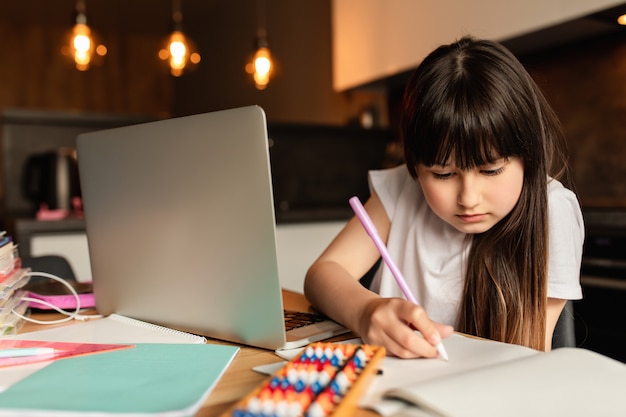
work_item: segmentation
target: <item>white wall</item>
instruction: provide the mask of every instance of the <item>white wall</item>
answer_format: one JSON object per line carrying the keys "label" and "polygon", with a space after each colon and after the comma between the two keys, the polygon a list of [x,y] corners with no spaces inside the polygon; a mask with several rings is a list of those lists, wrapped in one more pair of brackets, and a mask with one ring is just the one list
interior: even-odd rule
{"label": "white wall", "polygon": [[291,224],[278,224],[277,229],[277,246],[279,275],[282,288],[302,293],[304,279],[307,269],[317,258],[343,227],[346,222],[330,222],[303,223]]}
{"label": "white wall", "polygon": [[536,31],[623,3],[616,0],[332,0],[333,88],[337,91],[341,91],[412,69],[434,48],[444,43],[449,43],[466,34],[500,41]]}

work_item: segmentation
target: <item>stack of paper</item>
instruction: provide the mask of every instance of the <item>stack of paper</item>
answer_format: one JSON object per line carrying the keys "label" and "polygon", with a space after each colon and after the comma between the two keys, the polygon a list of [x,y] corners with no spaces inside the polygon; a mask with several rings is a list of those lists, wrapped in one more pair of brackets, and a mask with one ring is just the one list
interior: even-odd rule
{"label": "stack of paper", "polygon": [[21,268],[21,259],[19,256],[18,250],[11,237],[4,230],[0,234],[0,335],[9,335],[16,334],[22,325],[24,320],[17,315],[12,313],[14,311],[23,317],[28,307],[28,302],[21,300],[27,294],[22,288],[28,282],[29,278],[26,274],[27,270]]}

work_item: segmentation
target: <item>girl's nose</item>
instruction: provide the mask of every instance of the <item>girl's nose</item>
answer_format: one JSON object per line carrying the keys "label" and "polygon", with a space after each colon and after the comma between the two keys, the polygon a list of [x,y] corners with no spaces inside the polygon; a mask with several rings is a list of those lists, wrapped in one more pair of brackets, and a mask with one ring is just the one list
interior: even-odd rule
{"label": "girl's nose", "polygon": [[479,185],[475,178],[470,175],[465,175],[462,179],[457,199],[457,203],[461,206],[465,208],[470,209],[475,207],[479,205],[481,201],[481,194]]}

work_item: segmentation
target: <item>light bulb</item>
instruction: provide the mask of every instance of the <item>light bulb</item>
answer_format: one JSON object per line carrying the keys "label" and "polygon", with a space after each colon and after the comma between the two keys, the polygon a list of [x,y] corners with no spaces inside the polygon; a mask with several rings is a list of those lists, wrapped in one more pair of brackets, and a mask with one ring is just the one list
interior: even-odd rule
{"label": "light bulb", "polygon": [[185,67],[187,55],[187,47],[185,41],[184,35],[180,32],[173,32],[170,38],[170,43],[168,49],[170,58],[169,62],[173,75],[181,75]]}
{"label": "light bulb", "polygon": [[270,80],[273,69],[273,65],[271,55],[269,49],[266,47],[260,47],[256,52],[251,63],[247,67],[248,72],[252,74],[257,89],[262,90],[266,88]]}
{"label": "light bulb", "polygon": [[190,52],[191,48],[190,42],[186,38],[184,34],[180,31],[175,31],[170,34],[168,39],[166,48],[160,50],[159,55],[160,59],[168,61],[170,67],[170,71],[172,75],[177,77],[182,75],[188,63],[195,64],[199,63],[201,59],[200,54],[196,52]]}
{"label": "light bulb", "polygon": [[107,49],[103,44],[98,44],[96,36],[88,25],[84,1],[78,0],[76,6],[75,24],[69,32],[68,37],[64,45],[61,49],[61,53],[71,59],[75,65],[76,69],[83,71],[88,70],[92,64],[101,62],[96,58],[103,57],[107,54]]}
{"label": "light bulb", "polygon": [[89,70],[89,65],[91,60],[92,48],[91,29],[85,24],[77,23],[73,29],[73,37],[71,41],[76,68],[81,71]]}

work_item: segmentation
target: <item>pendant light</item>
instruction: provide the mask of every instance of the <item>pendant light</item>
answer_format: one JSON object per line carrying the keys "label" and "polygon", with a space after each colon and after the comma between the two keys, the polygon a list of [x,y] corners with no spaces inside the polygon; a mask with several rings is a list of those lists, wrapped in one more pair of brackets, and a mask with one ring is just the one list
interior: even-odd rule
{"label": "pendant light", "polygon": [[160,59],[168,62],[171,74],[176,77],[181,76],[185,70],[199,63],[201,58],[194,45],[193,41],[184,34],[182,28],[182,21],[183,17],[181,4],[182,0],[172,0],[172,22],[173,30],[167,39],[164,47],[159,52]]}
{"label": "pendant light", "polygon": [[91,64],[95,58],[105,56],[107,52],[107,48],[102,44],[97,44],[94,34],[87,23],[86,6],[85,0],[77,0],[75,8],[75,23],[71,31],[69,43],[62,49],[63,54],[70,57],[74,62],[77,69],[81,71],[85,71],[89,69]]}
{"label": "pendant light", "polygon": [[258,90],[264,90],[268,84],[275,71],[275,62],[270,52],[267,37],[267,33],[265,23],[265,0],[257,0],[257,26],[256,51],[250,62],[246,66],[246,71],[252,75],[255,85]]}

